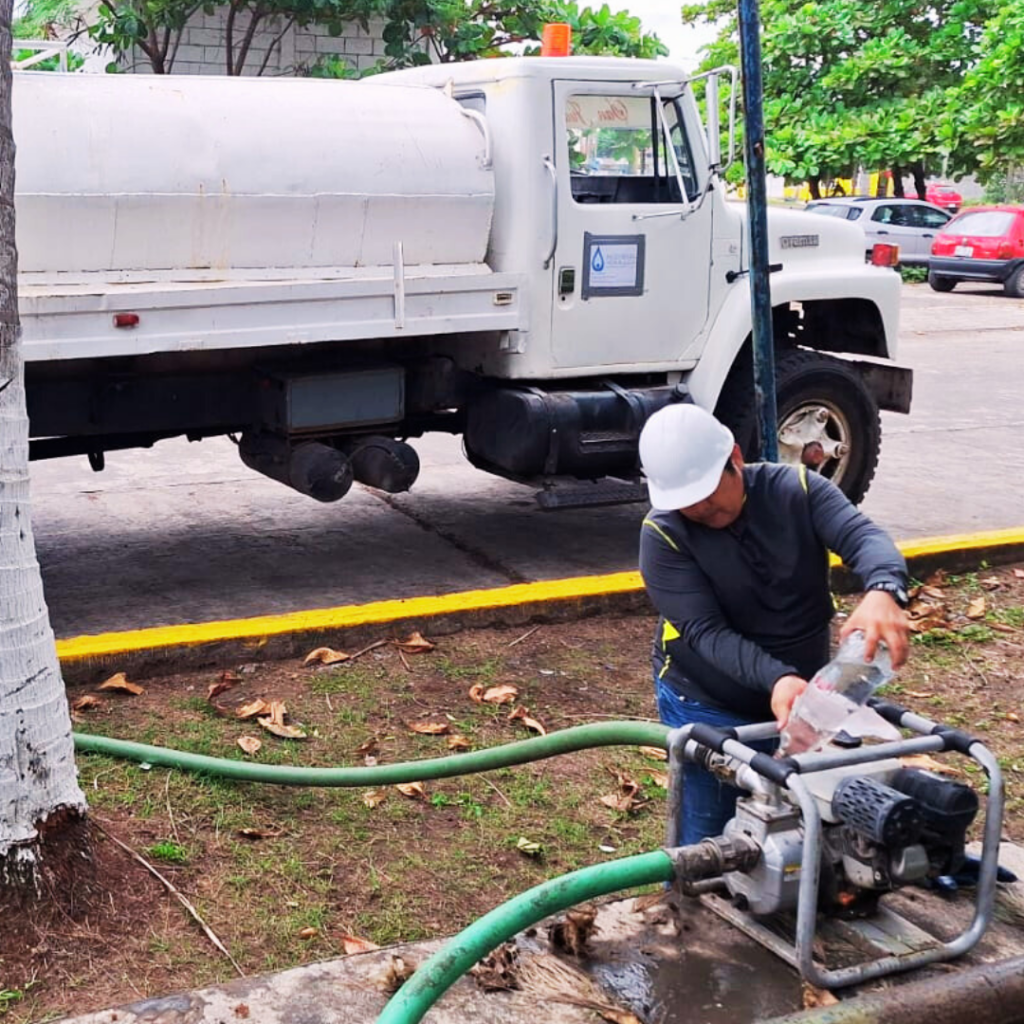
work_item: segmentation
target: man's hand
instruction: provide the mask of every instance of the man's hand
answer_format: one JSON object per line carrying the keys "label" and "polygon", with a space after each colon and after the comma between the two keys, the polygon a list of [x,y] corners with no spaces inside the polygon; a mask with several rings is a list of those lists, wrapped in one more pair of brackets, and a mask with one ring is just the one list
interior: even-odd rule
{"label": "man's hand", "polygon": [[771,697],[771,709],[776,718],[780,730],[786,727],[794,702],[806,689],[809,683],[804,679],[795,675],[786,675],[779,678],[773,686]]}
{"label": "man's hand", "polygon": [[875,590],[867,593],[840,630],[840,640],[845,640],[848,635],[857,630],[863,631],[865,636],[865,656],[869,661],[874,657],[879,641],[883,641],[889,650],[894,669],[899,669],[906,661],[909,651],[909,624],[906,614],[899,606],[894,597],[885,591]]}

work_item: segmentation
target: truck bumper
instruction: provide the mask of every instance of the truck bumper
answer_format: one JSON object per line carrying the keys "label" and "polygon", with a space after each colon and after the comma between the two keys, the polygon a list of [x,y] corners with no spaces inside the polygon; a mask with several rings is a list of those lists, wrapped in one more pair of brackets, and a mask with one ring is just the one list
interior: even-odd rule
{"label": "truck bumper", "polygon": [[1005,281],[1021,262],[1020,260],[990,260],[961,257],[931,256],[928,262],[929,271],[939,276],[945,276],[963,280],[973,280],[1001,282]]}

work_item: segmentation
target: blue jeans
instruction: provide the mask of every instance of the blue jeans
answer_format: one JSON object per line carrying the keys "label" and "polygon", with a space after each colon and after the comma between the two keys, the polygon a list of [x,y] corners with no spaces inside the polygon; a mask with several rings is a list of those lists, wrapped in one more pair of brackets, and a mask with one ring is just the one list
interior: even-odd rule
{"label": "blue jeans", "polygon": [[[724,783],[703,768],[687,761],[683,768],[684,786],[681,835],[677,838],[680,845],[690,845],[708,837],[720,836],[727,821],[734,815],[736,801],[741,791]],[[681,696],[655,675],[655,692],[659,716],[662,723],[671,727],[678,727],[699,722],[726,728],[751,724],[750,720],[732,712],[705,705]],[[754,748],[767,753],[773,753],[778,741],[769,740],[749,744]]]}

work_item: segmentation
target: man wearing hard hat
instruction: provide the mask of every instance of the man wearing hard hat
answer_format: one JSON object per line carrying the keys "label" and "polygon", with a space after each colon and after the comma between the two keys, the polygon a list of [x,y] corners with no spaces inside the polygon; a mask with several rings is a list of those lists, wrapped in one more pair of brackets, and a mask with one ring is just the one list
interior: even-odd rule
{"label": "man wearing hard hat", "polygon": [[[829,551],[836,552],[864,583],[865,596],[843,626],[841,636],[863,629],[870,657],[880,640],[888,646],[895,668],[906,661],[909,631],[905,614],[907,575],[905,561],[887,534],[857,510],[834,484],[806,468],[779,464],[746,465],[730,431],[705,410],[687,403],[663,408],[649,419],[640,436],[640,458],[647,478],[652,508],[641,529],[640,567],[647,591],[660,616],[652,655],[660,720],[673,727],[698,722],[729,728],[774,717],[781,727],[815,671],[828,661],[833,603],[829,586]],[[682,844],[719,834],[733,812],[737,792],[694,764],[684,768],[685,811]]]}

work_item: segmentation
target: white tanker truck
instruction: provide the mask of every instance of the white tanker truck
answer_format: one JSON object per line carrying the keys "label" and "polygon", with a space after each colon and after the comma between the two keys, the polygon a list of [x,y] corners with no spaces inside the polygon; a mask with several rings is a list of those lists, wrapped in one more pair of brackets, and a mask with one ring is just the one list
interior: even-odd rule
{"label": "white tanker truck", "polygon": [[[636,440],[645,418],[670,401],[693,401],[717,412],[751,453],[755,435],[745,210],[725,199],[715,125],[705,131],[685,72],[661,63],[594,58],[514,59],[421,68],[362,81],[19,74],[14,89],[21,311],[33,459],[84,454],[100,470],[108,450],[150,446],[163,438],[233,436],[247,465],[322,501],[338,500],[355,481],[392,492],[410,488],[420,467],[409,440],[434,430],[460,434],[473,465],[536,487],[545,506],[642,499]],[[858,501],[874,474],[880,443],[879,409],[909,411],[911,372],[894,365],[900,280],[890,269],[865,265],[863,235],[857,225],[776,209],[769,216],[781,452],[822,471]]]}

